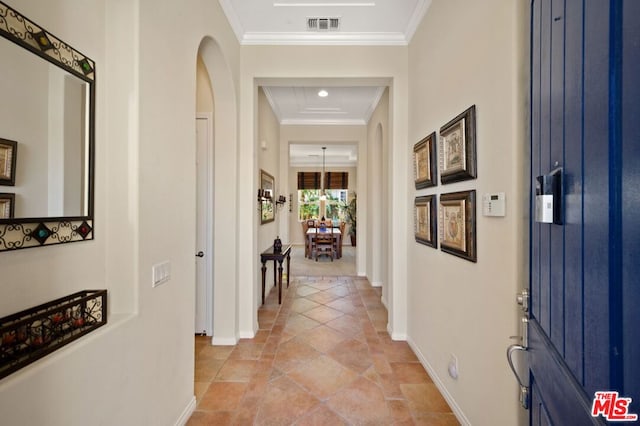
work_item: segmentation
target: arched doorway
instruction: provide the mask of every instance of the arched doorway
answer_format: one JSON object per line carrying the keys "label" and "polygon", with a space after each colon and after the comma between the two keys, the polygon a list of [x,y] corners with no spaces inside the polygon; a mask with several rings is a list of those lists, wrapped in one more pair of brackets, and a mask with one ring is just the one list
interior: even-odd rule
{"label": "arched doorway", "polygon": [[227,62],[217,42],[209,37],[205,37],[200,44],[198,54],[210,83],[210,90],[198,86],[196,90],[209,90],[211,94],[211,136],[206,156],[209,161],[207,178],[209,203],[207,209],[207,219],[210,223],[210,231],[206,236],[209,249],[206,273],[211,277],[209,285],[211,290],[206,301],[211,307],[211,326],[212,344],[221,345],[232,345],[237,342],[238,328],[237,315],[238,303],[236,232],[237,228],[237,212],[236,208],[237,186],[237,106],[235,85]]}

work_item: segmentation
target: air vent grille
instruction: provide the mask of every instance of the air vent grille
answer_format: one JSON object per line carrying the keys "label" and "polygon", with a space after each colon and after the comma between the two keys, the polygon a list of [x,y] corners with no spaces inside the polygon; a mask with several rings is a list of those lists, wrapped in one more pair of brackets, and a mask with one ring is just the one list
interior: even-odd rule
{"label": "air vent grille", "polygon": [[307,19],[307,31],[338,31],[340,28],[340,18],[336,17],[311,17]]}

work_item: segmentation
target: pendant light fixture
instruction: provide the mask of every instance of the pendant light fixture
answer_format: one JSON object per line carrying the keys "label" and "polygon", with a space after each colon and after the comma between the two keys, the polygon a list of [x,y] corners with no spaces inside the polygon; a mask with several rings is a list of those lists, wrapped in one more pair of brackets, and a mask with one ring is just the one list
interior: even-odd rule
{"label": "pendant light fixture", "polygon": [[322,147],[323,153],[323,164],[321,178],[321,187],[320,200],[326,201],[326,197],[324,185],[325,177],[325,159],[326,147]]}

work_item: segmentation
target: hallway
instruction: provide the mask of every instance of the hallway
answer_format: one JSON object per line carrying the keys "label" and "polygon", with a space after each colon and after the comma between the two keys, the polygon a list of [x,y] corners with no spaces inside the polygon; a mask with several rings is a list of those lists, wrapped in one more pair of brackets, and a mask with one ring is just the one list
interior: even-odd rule
{"label": "hallway", "polygon": [[348,277],[294,277],[288,290],[283,289],[283,304],[277,305],[277,291],[272,291],[259,313],[260,330],[254,339],[242,339],[237,346],[208,346],[208,337],[196,337],[195,346],[196,361],[195,384],[197,407],[187,425],[225,425],[229,424],[264,425],[458,425],[457,420],[407,343],[392,341],[386,330],[387,312],[380,300],[380,289],[371,287],[366,278]]}

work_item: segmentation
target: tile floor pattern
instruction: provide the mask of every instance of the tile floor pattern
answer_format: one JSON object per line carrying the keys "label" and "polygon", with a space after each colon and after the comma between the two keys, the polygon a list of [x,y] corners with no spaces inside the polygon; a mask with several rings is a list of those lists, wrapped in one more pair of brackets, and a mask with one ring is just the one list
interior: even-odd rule
{"label": "tile floor pattern", "polygon": [[277,304],[277,291],[272,292],[258,313],[260,329],[254,339],[243,339],[235,346],[209,346],[207,337],[196,337],[195,349],[196,355],[195,384],[197,407],[187,425],[458,425],[456,418],[406,342],[392,342],[386,330],[387,312],[380,300],[380,289],[372,288],[366,279],[354,277],[297,277],[292,279],[290,288],[284,293],[282,306]]}

